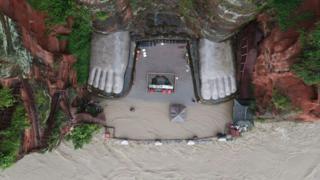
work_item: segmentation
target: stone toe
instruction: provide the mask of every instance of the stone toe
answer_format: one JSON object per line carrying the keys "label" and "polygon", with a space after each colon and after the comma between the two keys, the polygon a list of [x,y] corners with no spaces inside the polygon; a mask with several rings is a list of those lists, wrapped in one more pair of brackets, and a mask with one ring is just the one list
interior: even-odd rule
{"label": "stone toe", "polygon": [[227,96],[231,95],[231,83],[228,77],[229,76],[224,76],[223,78],[225,89],[225,95]]}
{"label": "stone toe", "polygon": [[107,73],[107,72],[105,69],[102,73],[100,81],[99,88],[100,90],[104,90],[106,81]]}
{"label": "stone toe", "polygon": [[112,89],[114,85],[113,84],[113,78],[114,74],[113,76],[113,71],[109,70],[111,71],[108,71],[106,81],[105,92],[110,93],[112,92]]}
{"label": "stone toe", "polygon": [[223,78],[219,77],[221,78],[218,78],[218,88],[219,98],[223,98],[226,96],[225,93],[226,95],[225,90]]}
{"label": "stone toe", "polygon": [[96,88],[98,88],[100,80],[101,70],[100,68],[97,68],[97,71],[94,78],[94,82],[93,86]]}
{"label": "stone toe", "polygon": [[120,94],[122,92],[124,81],[123,82],[123,77],[120,77],[122,76],[116,74],[114,80],[113,92],[116,94]]}
{"label": "stone toe", "polygon": [[208,81],[203,83],[202,84],[201,90],[202,98],[206,100],[212,99],[211,98],[211,90],[209,82]]}
{"label": "stone toe", "polygon": [[88,83],[89,85],[93,85],[94,80],[97,69],[98,68],[92,68],[92,70],[90,72]]}

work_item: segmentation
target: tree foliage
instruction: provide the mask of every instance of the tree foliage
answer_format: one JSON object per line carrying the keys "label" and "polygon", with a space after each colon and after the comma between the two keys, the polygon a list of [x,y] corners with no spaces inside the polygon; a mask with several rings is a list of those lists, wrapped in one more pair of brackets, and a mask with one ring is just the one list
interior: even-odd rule
{"label": "tree foliage", "polygon": [[295,26],[297,23],[309,18],[312,14],[305,12],[298,15],[296,14],[295,13],[297,9],[301,4],[304,1],[302,0],[269,0],[267,4],[269,5],[266,5],[273,9],[276,14],[276,17],[279,25],[282,30],[286,30],[287,28]]}
{"label": "tree foliage", "polygon": [[188,17],[190,14],[190,13],[194,7],[194,0],[180,0],[179,3],[179,10],[182,16],[184,17]]}
{"label": "tree foliage", "polygon": [[1,96],[0,105],[0,110],[4,108],[7,108],[13,106],[15,102],[15,99],[12,93],[12,90],[8,88],[4,87],[5,88],[0,88],[0,98]]}
{"label": "tree foliage", "polygon": [[16,108],[10,123],[10,126],[4,130],[0,132],[0,168],[4,169],[10,166],[16,161],[17,155],[18,155],[21,143],[21,138],[24,130],[28,125],[28,123],[26,113],[24,108],[22,104],[19,104]]}
{"label": "tree foliage", "polygon": [[68,38],[69,41],[68,48],[71,53],[77,57],[77,61],[74,66],[77,72],[78,81],[80,84],[84,84],[87,81],[89,72],[89,64],[91,44],[91,32],[92,34],[91,16],[89,10],[85,8],[80,8],[78,12],[72,16],[76,18],[75,19],[72,31]]}
{"label": "tree foliage", "polygon": [[304,37],[302,38],[304,46],[303,51],[299,59],[298,63],[294,64],[292,69],[300,78],[304,80],[305,83],[311,85],[316,84],[320,84],[320,23],[316,26],[315,30],[308,34],[303,35]]}
{"label": "tree foliage", "polygon": [[73,144],[75,149],[78,149],[83,147],[83,145],[88,144],[91,140],[93,136],[93,134],[97,132],[100,128],[100,126],[99,125],[91,124],[82,124],[80,125],[75,127],[71,132],[71,133],[66,136],[66,140],[71,141],[72,141]]}
{"label": "tree foliage", "polygon": [[28,2],[34,9],[46,12],[48,15],[47,23],[51,25],[61,24],[65,24],[67,17],[71,16],[73,11],[72,11],[75,1],[76,0],[28,0]]}
{"label": "tree foliage", "polygon": [[78,5],[75,0],[28,0],[29,4],[34,8],[38,10],[43,11],[48,14],[47,23],[49,26],[59,24],[65,24],[68,17],[73,17],[74,22],[71,34],[65,37],[69,41],[68,48],[69,52],[74,55],[78,59],[74,66],[77,72],[78,82],[82,84],[86,83],[88,76],[89,70],[90,48],[92,25],[91,21],[92,17],[90,12],[88,8],[84,6]]}

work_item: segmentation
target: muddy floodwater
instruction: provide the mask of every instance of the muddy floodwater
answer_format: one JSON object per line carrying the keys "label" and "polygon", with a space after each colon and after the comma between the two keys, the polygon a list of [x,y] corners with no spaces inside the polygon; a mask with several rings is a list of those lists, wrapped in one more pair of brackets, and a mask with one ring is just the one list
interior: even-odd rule
{"label": "muddy floodwater", "polygon": [[0,173],[0,180],[58,180],[107,180],[133,180],[137,179],[156,180],[168,179],[173,180],[207,180],[211,179],[242,180],[246,179],[251,180],[284,180],[288,179],[293,180],[315,180],[320,179],[320,137],[319,135],[320,123],[308,123],[281,122],[277,123],[257,123],[254,130],[245,134],[243,137],[231,142],[217,142],[216,140],[203,144],[198,144],[190,146],[185,143],[173,143],[156,146],[153,144],[144,144],[130,143],[126,146],[122,145],[117,141],[103,142],[102,134],[98,134],[94,139],[92,143],[79,150],[74,150],[72,145],[63,143],[58,149],[50,153],[43,154],[35,153],[25,157],[12,167]]}

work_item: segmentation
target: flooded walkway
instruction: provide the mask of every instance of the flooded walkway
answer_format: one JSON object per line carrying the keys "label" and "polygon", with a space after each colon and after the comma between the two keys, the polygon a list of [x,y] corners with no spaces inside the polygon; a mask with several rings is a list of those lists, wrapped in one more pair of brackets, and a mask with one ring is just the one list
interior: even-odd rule
{"label": "flooded walkway", "polygon": [[[191,70],[188,64],[188,59],[186,55],[186,43],[180,43],[178,44],[158,44],[154,46],[144,48],[146,53],[146,57],[142,56],[136,62],[133,85],[129,93],[126,97],[115,100],[107,100],[103,103],[107,119],[107,124],[115,128],[115,136],[119,138],[140,139],[183,139],[197,137],[201,138],[215,136],[217,132],[223,131],[226,123],[231,121],[232,102],[228,102],[217,105],[206,105],[195,102],[195,97]],[[176,80],[175,93],[170,95],[158,93],[148,93],[147,73],[171,73],[176,75]],[[185,122],[179,123],[171,122],[169,118],[169,105],[172,103],[184,104],[187,108],[187,117]]]}

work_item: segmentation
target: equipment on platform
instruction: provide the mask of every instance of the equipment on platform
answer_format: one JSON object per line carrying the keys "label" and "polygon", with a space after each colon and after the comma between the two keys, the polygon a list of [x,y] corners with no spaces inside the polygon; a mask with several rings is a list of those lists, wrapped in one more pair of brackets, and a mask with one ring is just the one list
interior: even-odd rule
{"label": "equipment on platform", "polygon": [[148,91],[150,93],[156,93],[169,94],[169,95],[175,92],[175,75],[172,73],[148,73],[147,77]]}

